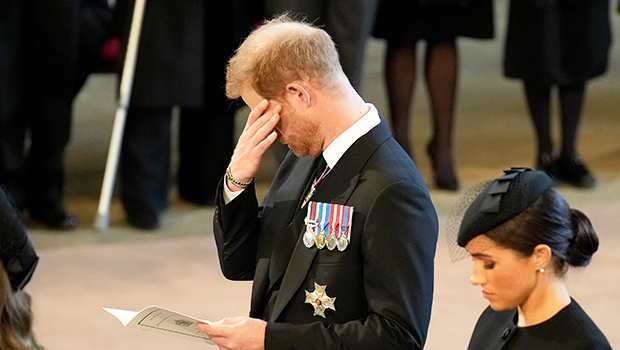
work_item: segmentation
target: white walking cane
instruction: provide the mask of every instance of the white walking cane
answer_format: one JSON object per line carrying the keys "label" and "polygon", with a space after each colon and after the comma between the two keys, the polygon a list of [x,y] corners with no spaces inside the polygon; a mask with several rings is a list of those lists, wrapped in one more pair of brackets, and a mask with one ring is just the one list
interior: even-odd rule
{"label": "white walking cane", "polygon": [[131,25],[127,49],[121,79],[119,103],[117,107],[116,112],[106,166],[103,183],[97,215],[95,222],[95,227],[105,232],[109,227],[109,216],[111,201],[122,141],[127,111],[130,99],[132,88],[139,42],[146,0],[136,0]]}

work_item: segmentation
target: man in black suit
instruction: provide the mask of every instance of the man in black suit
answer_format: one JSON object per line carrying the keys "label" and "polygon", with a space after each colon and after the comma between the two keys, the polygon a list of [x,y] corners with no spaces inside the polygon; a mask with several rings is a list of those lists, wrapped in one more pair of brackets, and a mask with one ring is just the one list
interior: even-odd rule
{"label": "man in black suit", "polygon": [[[199,328],[223,349],[423,349],[431,313],[434,257],[438,230],[437,216],[423,180],[412,160],[392,137],[387,125],[373,105],[365,103],[343,73],[333,41],[324,30],[281,16],[265,24],[248,37],[228,63],[227,93],[230,98],[242,97],[252,110],[217,194],[214,231],[223,275],[232,280],[253,280],[250,317],[228,318],[212,324],[198,324]],[[253,181],[265,150],[277,139],[292,149],[282,163],[263,202],[258,205]]]}

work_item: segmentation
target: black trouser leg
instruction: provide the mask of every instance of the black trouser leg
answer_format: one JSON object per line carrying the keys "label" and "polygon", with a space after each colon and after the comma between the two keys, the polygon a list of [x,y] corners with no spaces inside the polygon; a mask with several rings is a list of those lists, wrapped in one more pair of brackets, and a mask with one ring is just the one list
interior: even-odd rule
{"label": "black trouser leg", "polygon": [[124,208],[129,218],[146,215],[156,218],[160,212],[167,208],[168,202],[168,180],[170,152],[170,132],[171,112],[170,108],[154,108],[131,106],[128,111],[121,153],[120,168],[121,197]]}

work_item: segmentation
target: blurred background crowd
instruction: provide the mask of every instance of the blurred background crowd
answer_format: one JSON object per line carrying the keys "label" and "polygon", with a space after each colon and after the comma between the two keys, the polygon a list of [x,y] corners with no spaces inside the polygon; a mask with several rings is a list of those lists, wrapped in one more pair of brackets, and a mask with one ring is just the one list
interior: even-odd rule
{"label": "blurred background crowd", "polygon": [[[476,60],[458,48],[461,40],[475,39],[481,47],[500,39],[503,44],[494,53],[496,75],[519,82],[522,91],[512,97],[525,101],[533,135],[535,155],[527,165],[548,171],[556,181],[580,188],[595,188],[597,180],[581,153],[577,143],[590,80],[608,73],[612,35],[610,18],[618,15],[616,5],[606,0],[538,0],[518,1],[470,0],[355,0],[339,1],[267,0],[263,2],[239,0],[213,5],[196,0],[179,3],[171,1],[147,2],[141,27],[139,45],[121,150],[117,193],[127,222],[138,229],[157,230],[168,206],[171,189],[184,201],[199,206],[211,206],[216,188],[235,144],[235,113],[242,104],[226,100],[223,91],[226,62],[238,44],[261,20],[286,11],[326,28],[337,44],[345,72],[360,93],[383,86],[388,106],[379,110],[390,122],[395,138],[416,161],[414,146],[420,121],[412,119],[418,79],[425,83],[431,132],[423,148],[430,161],[431,174],[427,184],[432,188],[454,192],[460,188],[455,146],[455,125],[458,121],[459,86],[467,84],[462,60]],[[66,177],[65,151],[71,140],[75,101],[88,77],[102,72],[121,77],[135,1],[80,0],[30,1],[3,1],[0,38],[2,45],[0,91],[0,180],[29,219],[53,229],[74,230],[80,221],[64,201]],[[382,75],[373,81],[363,80],[364,67],[378,62],[367,62],[367,42],[375,40],[386,45],[381,59]],[[555,104],[560,133],[554,137]],[[498,8],[507,11],[498,22]],[[281,146],[275,157],[275,163],[284,152]],[[173,115],[178,115],[178,125],[173,125]]]}
{"label": "blurred background crowd", "polygon": [[[620,248],[613,228],[620,191],[620,129],[616,120],[620,106],[618,39],[620,27],[619,3],[606,0],[320,0],[147,1],[121,152],[120,166],[110,214],[111,230],[103,234],[93,228],[118,95],[134,0],[7,0],[0,2],[0,180],[28,223],[35,248],[43,250],[40,268],[31,285],[35,310],[48,322],[68,305],[49,306],[67,294],[53,287],[66,274],[79,280],[97,269],[110,269],[126,284],[171,259],[216,255],[212,248],[178,246],[165,241],[154,247],[160,259],[152,263],[134,256],[141,246],[88,248],[73,252],[69,247],[103,243],[154,241],[210,235],[213,198],[248,112],[242,102],[226,100],[223,88],[226,62],[238,44],[262,19],[288,10],[324,27],[336,41],[345,73],[367,101],[375,104],[391,125],[394,136],[415,161],[426,180],[442,220],[463,190],[512,166],[532,166],[549,172],[569,201],[599,210],[592,222],[603,227],[601,256],[606,268],[618,265],[613,250]],[[582,297],[595,319],[611,309],[608,303],[599,305],[599,315],[594,300],[619,300],[618,287],[600,279],[618,280],[618,270],[597,269],[596,261],[590,272],[597,290],[590,298]],[[286,148],[275,144],[264,161],[257,179],[259,195],[264,194]],[[443,276],[438,268],[436,312],[454,312],[443,304],[456,271]],[[91,297],[98,305],[117,293],[95,283],[71,283],[74,296],[102,290],[105,296]],[[218,282],[229,303],[246,303],[248,290],[222,284]],[[598,322],[613,346],[618,340],[610,320]],[[54,344],[55,328],[41,329],[43,343]],[[171,286],[157,296],[169,302],[179,291]],[[84,315],[99,314],[98,310],[66,315],[66,323]],[[429,344],[437,344],[440,337],[432,323]],[[118,264],[95,260],[107,255],[117,256]],[[471,320],[461,332],[467,339],[474,324]],[[189,293],[187,306],[194,305],[200,296]],[[194,286],[189,279],[181,281],[182,291]],[[144,276],[135,285],[154,286]],[[474,321],[481,309],[478,303],[470,316]],[[85,272],[76,259],[89,260]],[[213,317],[228,316],[231,307]],[[46,257],[59,261],[46,265]],[[244,311],[245,304],[231,309]],[[200,269],[192,265],[194,277]]]}

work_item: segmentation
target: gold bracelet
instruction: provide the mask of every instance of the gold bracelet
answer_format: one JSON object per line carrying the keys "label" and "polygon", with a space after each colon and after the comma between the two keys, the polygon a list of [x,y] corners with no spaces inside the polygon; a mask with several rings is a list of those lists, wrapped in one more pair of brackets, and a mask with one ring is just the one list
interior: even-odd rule
{"label": "gold bracelet", "polygon": [[243,182],[236,179],[233,176],[230,169],[230,164],[229,164],[226,170],[225,177],[233,184],[241,188],[246,188],[252,182],[252,178],[251,180],[247,182]]}

